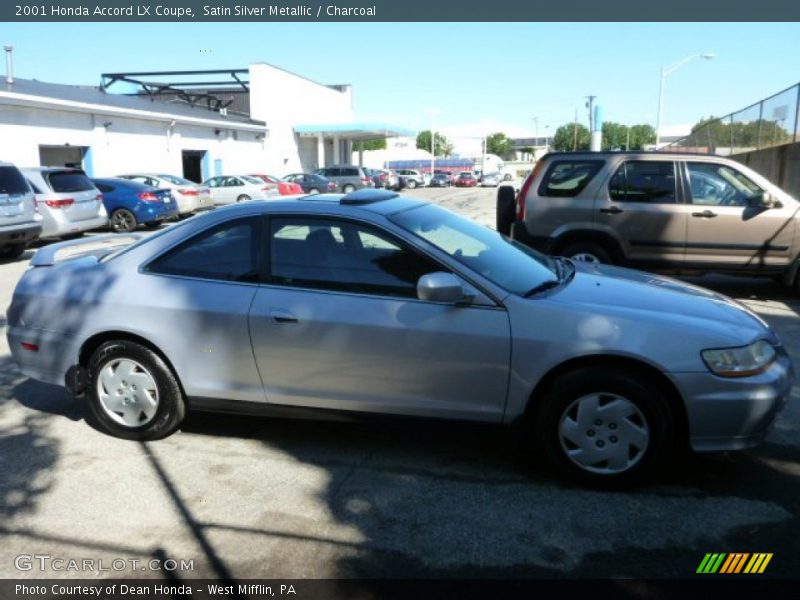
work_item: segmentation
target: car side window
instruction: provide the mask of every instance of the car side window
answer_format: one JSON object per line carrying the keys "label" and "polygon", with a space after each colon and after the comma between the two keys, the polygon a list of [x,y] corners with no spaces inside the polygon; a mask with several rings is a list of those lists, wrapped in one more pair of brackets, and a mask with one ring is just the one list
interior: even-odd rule
{"label": "car side window", "polygon": [[609,195],[612,200],[620,202],[637,202],[667,204],[677,202],[676,188],[675,164],[671,161],[627,161],[620,166],[612,177],[609,183]]}
{"label": "car side window", "polygon": [[223,281],[242,282],[257,282],[259,278],[259,268],[260,228],[258,219],[249,218],[230,221],[214,227],[191,238],[150,263],[145,270],[149,272],[170,275],[176,275]]}
{"label": "car side window", "polygon": [[430,272],[446,270],[435,262],[408,248],[390,236],[368,226],[337,220],[289,217],[272,219],[271,226],[270,274],[272,283],[283,286],[417,299],[416,285],[420,277]]}
{"label": "car side window", "polygon": [[707,162],[687,162],[692,205],[734,206],[747,206],[751,199],[761,194],[763,190],[740,172],[726,165]]}
{"label": "car side window", "polygon": [[581,193],[598,172],[604,163],[600,160],[556,160],[549,166],[538,189],[538,195],[542,197],[574,197]]}

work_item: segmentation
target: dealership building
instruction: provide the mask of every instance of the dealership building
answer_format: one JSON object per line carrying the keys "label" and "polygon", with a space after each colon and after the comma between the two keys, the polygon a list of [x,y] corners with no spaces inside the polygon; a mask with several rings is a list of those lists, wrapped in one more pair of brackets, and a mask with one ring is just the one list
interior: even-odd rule
{"label": "dealership building", "polygon": [[15,78],[10,71],[0,86],[0,159],[21,166],[80,166],[91,176],[106,176],[134,172],[163,172],[201,181],[217,174],[268,173],[280,176],[292,172],[309,171],[321,166],[353,163],[353,143],[358,141],[409,135],[409,130],[387,124],[358,122],[354,116],[352,87],[348,85],[324,85],[263,62],[244,69],[226,70],[103,74],[101,86],[65,85]]}

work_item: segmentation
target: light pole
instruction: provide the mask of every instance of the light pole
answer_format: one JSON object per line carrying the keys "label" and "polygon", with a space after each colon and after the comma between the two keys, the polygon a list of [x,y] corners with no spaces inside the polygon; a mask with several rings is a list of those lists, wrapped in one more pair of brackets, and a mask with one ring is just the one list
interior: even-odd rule
{"label": "light pole", "polygon": [[671,65],[662,67],[659,90],[659,101],[656,124],[656,149],[658,149],[660,141],[660,132],[661,118],[663,107],[663,97],[666,77],[676,71],[695,58],[702,58],[708,60],[715,58],[715,53],[707,53],[690,55]]}
{"label": "light pole", "polygon": [[430,135],[431,139],[430,146],[431,158],[430,175],[431,179],[433,177],[435,162],[435,134],[434,121],[435,117],[442,114],[442,111],[437,109],[430,109],[425,112],[431,118],[431,126]]}

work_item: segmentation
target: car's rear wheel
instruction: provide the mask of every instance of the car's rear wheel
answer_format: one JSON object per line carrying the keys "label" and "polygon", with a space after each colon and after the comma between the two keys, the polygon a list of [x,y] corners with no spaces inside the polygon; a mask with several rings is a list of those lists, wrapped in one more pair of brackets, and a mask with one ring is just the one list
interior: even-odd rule
{"label": "car's rear wheel", "polygon": [[82,238],[85,234],[85,232],[75,232],[73,233],[67,234],[61,236],[61,239],[66,241],[78,239]]}
{"label": "car's rear wheel", "polygon": [[120,208],[113,211],[110,217],[109,222],[111,229],[116,233],[122,233],[134,231],[138,225],[135,215],[130,211],[124,208]]}
{"label": "car's rear wheel", "polygon": [[20,244],[8,244],[0,248],[0,260],[14,260],[22,256],[26,248],[26,243]]}
{"label": "car's rear wheel", "polygon": [[251,200],[251,197],[245,194],[241,194],[243,195],[238,196],[236,200],[236,202],[242,202]]}
{"label": "car's rear wheel", "polygon": [[406,181],[408,182],[407,183],[406,186],[410,189],[414,189],[416,188],[418,184],[417,184],[416,180],[410,179]]}
{"label": "car's rear wheel", "polygon": [[145,223],[145,227],[149,229],[156,229],[161,225],[161,221],[151,221]]}
{"label": "car's rear wheel", "polygon": [[612,257],[607,250],[600,245],[594,242],[576,242],[568,245],[556,254],[567,257],[578,262],[583,262],[609,264],[613,263]]}
{"label": "car's rear wheel", "polygon": [[311,195],[315,195],[320,193],[320,190],[317,188],[310,188],[308,193]]}
{"label": "car's rear wheel", "polygon": [[342,189],[343,193],[347,194],[352,192],[356,189],[355,188],[354,186],[350,184],[345,184]]}
{"label": "car's rear wheel", "polygon": [[516,216],[515,195],[514,189],[510,186],[504,186],[499,188],[497,193],[496,216],[496,223],[497,231],[507,236],[510,235],[512,224]]}
{"label": "car's rear wheel", "polygon": [[153,440],[166,437],[177,429],[185,415],[185,404],[180,386],[169,367],[160,356],[140,344],[124,340],[104,342],[93,354],[88,365],[89,401],[92,412],[98,424],[107,432],[117,437],[134,440]]}
{"label": "car's rear wheel", "polygon": [[565,373],[552,382],[539,399],[537,412],[534,422],[536,439],[548,460],[567,475],[586,483],[623,482],[640,476],[663,458],[673,422],[667,401],[659,386],[648,378],[627,369],[608,367],[604,368],[583,368]]}

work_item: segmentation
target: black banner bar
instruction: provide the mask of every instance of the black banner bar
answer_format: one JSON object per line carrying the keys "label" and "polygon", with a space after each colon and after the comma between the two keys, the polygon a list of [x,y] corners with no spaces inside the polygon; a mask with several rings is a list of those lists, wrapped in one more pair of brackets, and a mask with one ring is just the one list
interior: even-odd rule
{"label": "black banner bar", "polygon": [[671,0],[667,2],[644,2],[640,0],[572,0],[568,2],[537,0],[413,0],[334,0],[330,2],[275,1],[221,0],[214,2],[195,0],[162,0],[151,3],[126,0],[4,0],[0,5],[0,21],[16,22],[113,22],[351,22],[518,22],[662,21],[681,22],[712,21],[744,21],[777,22],[800,21],[800,3],[793,0],[724,0]]}

